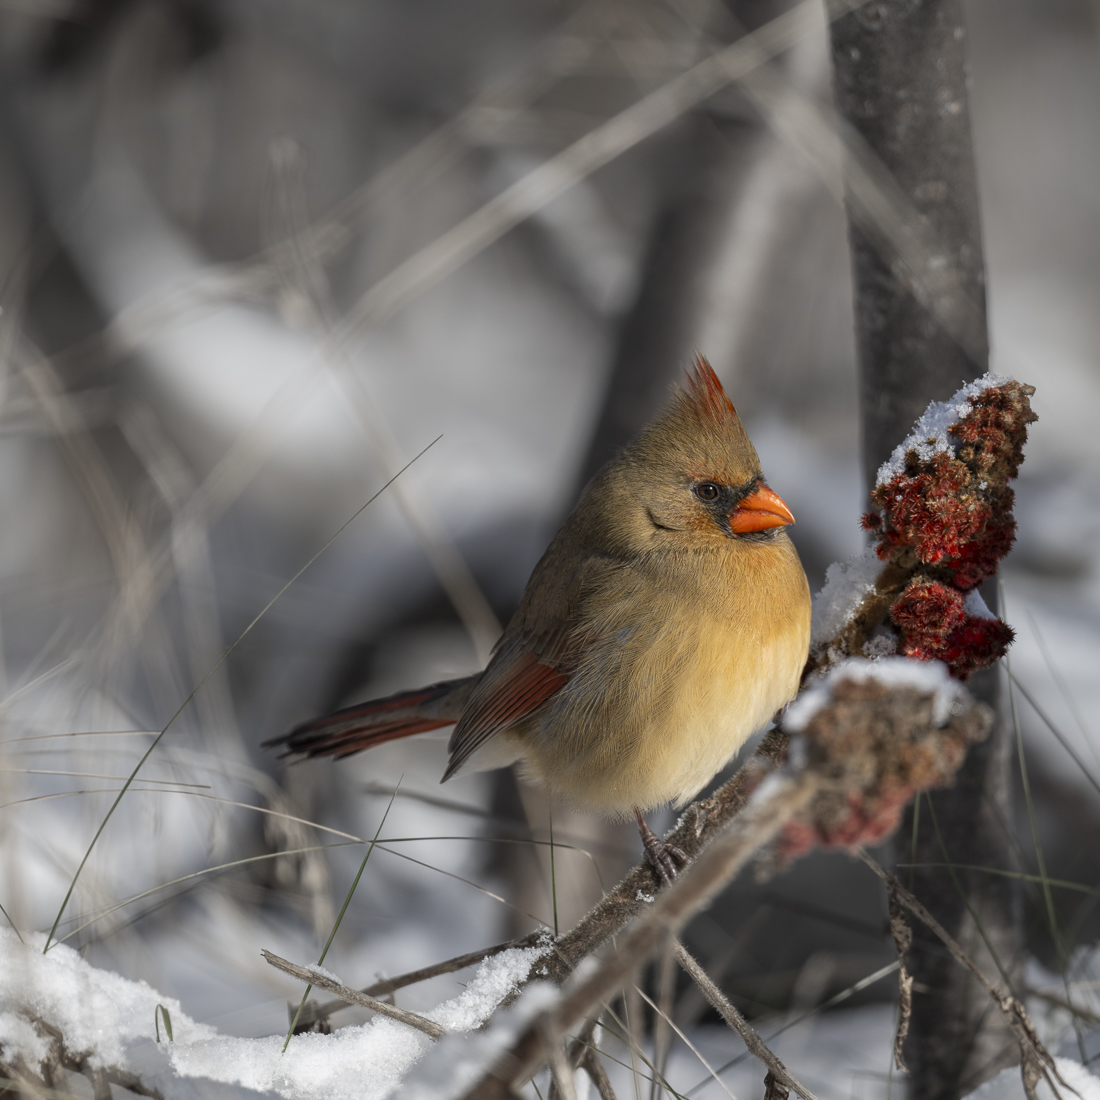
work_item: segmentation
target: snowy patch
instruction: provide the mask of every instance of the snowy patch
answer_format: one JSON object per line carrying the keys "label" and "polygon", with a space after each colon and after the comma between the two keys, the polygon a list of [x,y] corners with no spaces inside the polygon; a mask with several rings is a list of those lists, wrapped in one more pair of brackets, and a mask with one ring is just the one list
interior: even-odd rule
{"label": "snowy patch", "polygon": [[[411,1069],[436,1045],[424,1034],[387,1018],[377,1016],[364,1025],[341,1028],[329,1035],[306,1033],[294,1037],[283,1055],[283,1035],[254,1039],[225,1036],[186,1017],[179,1003],[148,986],[90,966],[72,949],[60,944],[43,956],[44,935],[28,934],[24,945],[9,929],[0,929],[0,1043],[8,1060],[20,1055],[33,1064],[41,1060],[47,1048],[23,1014],[35,1014],[62,1031],[70,1051],[90,1051],[93,1065],[115,1065],[141,1073],[149,1068],[129,1063],[130,1048],[155,1040],[154,1014],[159,1003],[169,1010],[175,1042],[162,1041],[158,1048],[178,1077],[199,1077],[301,1100],[380,1100],[391,1095]],[[446,1037],[447,1049],[459,1052],[474,1041],[461,1034],[478,1028],[527,976],[533,964],[550,951],[548,945],[506,951],[482,962],[468,986],[458,996],[423,1014],[455,1034]],[[520,999],[527,1016],[514,1010],[508,1014],[513,1030],[547,1002],[545,994]],[[166,1067],[156,1084],[170,1093],[171,1076]],[[495,1051],[504,1045],[507,1026],[497,1035]],[[472,1044],[480,1051],[484,1039],[496,1033],[495,1028]]]}
{"label": "snowy patch", "polygon": [[845,563],[835,563],[827,567],[825,585],[813,600],[810,651],[829,642],[837,636],[858,608],[863,599],[873,588],[883,565],[871,547]]}
{"label": "snowy patch", "polygon": [[879,469],[876,484],[880,486],[889,483],[894,477],[904,473],[906,456],[911,451],[915,451],[921,461],[927,461],[937,453],[944,452],[954,456],[956,448],[949,435],[950,429],[972,409],[968,399],[985,391],[1009,383],[1012,379],[987,373],[981,378],[963,387],[946,402],[932,402],[918,421],[910,435],[893,451],[890,457]]}
{"label": "snowy patch", "polygon": [[308,968],[310,971],[335,983],[341,985],[346,985],[342,978],[319,964],[311,964]]}
{"label": "snowy patch", "polygon": [[[1019,1066],[1006,1069],[968,1095],[967,1100],[1026,1100]],[[1058,1057],[1055,1061],[1059,1074],[1081,1100],[1100,1100],[1100,1080],[1079,1063],[1070,1059]],[[1039,1100],[1054,1100],[1055,1095],[1045,1081],[1040,1081],[1036,1090]],[[1059,1091],[1064,1098],[1068,1093],[1060,1087]]]}
{"label": "snowy patch", "polygon": [[179,1002],[156,991],[145,982],[136,982],[91,966],[73,950],[61,943],[43,954],[46,938],[43,933],[25,933],[23,944],[11,929],[0,928],[0,1038],[7,1061],[20,1054],[33,1064],[41,1057],[41,1040],[20,1025],[21,1013],[32,1013],[62,1032],[67,1049],[74,1052],[89,1051],[92,1066],[127,1065],[127,1051],[138,1043],[155,1039],[155,1014],[158,1003],[169,1011],[177,1045],[205,1041],[217,1034],[213,1028],[197,1024],[184,1014]]}
{"label": "snowy patch", "polygon": [[898,637],[883,630],[882,632],[874,634],[863,647],[864,656],[874,659],[892,655],[896,653],[898,644]]}
{"label": "snowy patch", "polygon": [[549,1008],[560,996],[559,990],[550,983],[541,982],[530,985],[513,1007],[498,1014],[485,1031],[471,1035],[450,1035],[442,1038],[402,1084],[401,1100],[456,1100],[467,1092],[497,1058],[513,1044],[527,1024],[539,1013]]}
{"label": "snowy patch", "polygon": [[974,588],[967,593],[964,602],[964,613],[970,617],[993,620],[997,618],[985,603],[978,590]]}
{"label": "snowy patch", "polygon": [[861,682],[874,681],[890,687],[911,688],[934,694],[933,721],[941,726],[965,694],[965,690],[959,682],[951,678],[946,665],[938,661],[924,661],[894,656],[872,661],[858,657],[852,657],[835,666],[811,685],[789,705],[782,725],[790,732],[801,732],[818,712],[831,701],[833,685],[843,680]]}

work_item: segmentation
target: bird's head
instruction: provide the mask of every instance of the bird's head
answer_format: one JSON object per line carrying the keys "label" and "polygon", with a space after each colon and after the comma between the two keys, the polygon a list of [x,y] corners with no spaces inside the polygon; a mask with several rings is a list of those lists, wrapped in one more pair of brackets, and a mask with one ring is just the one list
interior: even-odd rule
{"label": "bird's head", "polygon": [[725,540],[768,541],[796,521],[788,507],[765,483],[757,453],[713,369],[703,357],[698,355],[684,387],[678,390],[669,409],[646,429],[615,463],[616,494],[629,512],[630,541],[657,545],[671,536],[675,544],[682,544],[686,535],[696,546],[719,545]]}

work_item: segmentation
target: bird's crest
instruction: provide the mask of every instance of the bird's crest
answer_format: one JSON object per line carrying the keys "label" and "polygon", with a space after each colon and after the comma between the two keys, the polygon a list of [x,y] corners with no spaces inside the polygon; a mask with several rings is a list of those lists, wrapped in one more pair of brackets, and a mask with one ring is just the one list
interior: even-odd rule
{"label": "bird's crest", "polygon": [[737,418],[736,410],[728,398],[721,383],[710,364],[703,355],[697,353],[694,362],[693,369],[688,373],[683,398],[692,411],[702,420],[708,420],[718,424]]}
{"label": "bird's crest", "polygon": [[759,460],[734,407],[728,398],[719,379],[705,358],[698,353],[682,387],[677,389],[674,401],[666,414],[652,425],[643,436],[674,460],[679,468],[719,478],[732,484],[741,484],[760,473]]}

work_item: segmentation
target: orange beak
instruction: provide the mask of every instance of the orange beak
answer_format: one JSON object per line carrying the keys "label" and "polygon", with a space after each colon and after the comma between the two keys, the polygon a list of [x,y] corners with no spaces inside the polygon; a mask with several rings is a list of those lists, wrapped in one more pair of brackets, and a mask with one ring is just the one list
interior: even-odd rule
{"label": "orange beak", "polygon": [[734,534],[745,534],[795,524],[795,519],[788,507],[778,495],[765,485],[761,484],[756,490],[743,499],[729,517],[730,529]]}

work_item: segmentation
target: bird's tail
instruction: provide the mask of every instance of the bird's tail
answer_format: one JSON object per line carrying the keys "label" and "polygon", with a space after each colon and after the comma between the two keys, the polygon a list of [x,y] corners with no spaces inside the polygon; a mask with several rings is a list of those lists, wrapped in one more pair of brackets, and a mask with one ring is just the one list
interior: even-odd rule
{"label": "bird's tail", "polygon": [[300,725],[284,736],[265,742],[263,747],[284,747],[283,755],[324,756],[345,757],[386,742],[455,723],[480,677],[480,673],[469,677],[438,683],[419,690],[399,693],[350,707]]}

